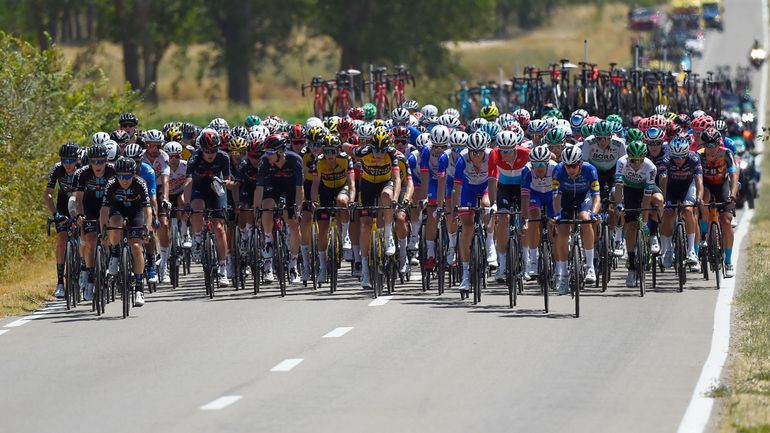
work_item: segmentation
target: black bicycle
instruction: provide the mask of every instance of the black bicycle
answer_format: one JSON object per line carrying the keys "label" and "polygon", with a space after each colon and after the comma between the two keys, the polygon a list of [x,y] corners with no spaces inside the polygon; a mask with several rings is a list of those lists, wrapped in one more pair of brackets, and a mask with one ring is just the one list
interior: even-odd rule
{"label": "black bicycle", "polygon": [[523,293],[523,274],[524,268],[522,239],[519,233],[520,227],[521,213],[517,211],[513,212],[504,211],[499,213],[510,214],[509,234],[506,246],[506,285],[508,289],[509,301],[509,307],[512,308],[517,305],[517,295]]}
{"label": "black bicycle", "polygon": [[585,259],[580,226],[584,224],[594,224],[594,219],[589,219],[585,220],[581,219],[559,219],[555,224],[568,224],[572,225],[569,243],[568,268],[568,277],[570,293],[575,303],[575,317],[578,318],[580,314],[580,292],[584,289],[585,281]]}
{"label": "black bicycle", "polygon": [[[471,211],[474,215],[474,223],[471,244],[469,266],[470,276],[470,285],[473,292],[473,303],[478,304],[481,300],[482,292],[486,287],[487,266],[486,241],[487,234],[485,225],[483,221],[483,213],[492,208],[478,207],[457,207],[455,212]],[[467,290],[460,290],[461,301],[470,296]]]}
{"label": "black bicycle", "polygon": [[142,239],[147,238],[147,231],[146,227],[132,227],[128,226],[128,220],[124,219],[124,227],[116,227],[106,226],[102,232],[106,234],[110,230],[118,230],[122,232],[122,236],[119,246],[119,269],[117,277],[115,278],[116,284],[120,292],[122,301],[122,314],[124,319],[128,317],[131,309],[135,301],[135,291],[133,275],[133,259],[131,251],[130,239],[134,236],[140,234]]}

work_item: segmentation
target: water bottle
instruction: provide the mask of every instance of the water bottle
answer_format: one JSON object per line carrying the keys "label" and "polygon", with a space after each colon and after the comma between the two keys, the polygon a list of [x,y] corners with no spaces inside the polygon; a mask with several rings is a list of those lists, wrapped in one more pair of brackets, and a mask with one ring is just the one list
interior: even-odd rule
{"label": "water bottle", "polygon": [[212,182],[212,187],[218,196],[222,196],[225,194],[225,190],[221,182],[218,178],[214,178]]}

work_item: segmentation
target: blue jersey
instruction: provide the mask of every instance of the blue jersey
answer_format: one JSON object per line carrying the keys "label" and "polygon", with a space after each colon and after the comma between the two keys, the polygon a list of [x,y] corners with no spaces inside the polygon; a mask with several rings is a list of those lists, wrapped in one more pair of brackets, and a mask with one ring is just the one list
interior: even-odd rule
{"label": "blue jersey", "polygon": [[140,174],[141,178],[145,181],[147,188],[148,193],[152,196],[157,194],[156,181],[156,177],[154,169],[150,165],[143,161],[140,166]]}
{"label": "blue jersey", "polygon": [[733,139],[726,136],[723,140],[723,145],[728,149],[734,154],[736,154],[736,145]]}
{"label": "blue jersey", "polygon": [[598,174],[596,168],[588,162],[583,162],[579,175],[574,178],[569,176],[563,163],[559,163],[555,169],[553,175],[553,181],[554,193],[559,194],[579,195],[583,194],[600,195],[600,189],[598,179]]}

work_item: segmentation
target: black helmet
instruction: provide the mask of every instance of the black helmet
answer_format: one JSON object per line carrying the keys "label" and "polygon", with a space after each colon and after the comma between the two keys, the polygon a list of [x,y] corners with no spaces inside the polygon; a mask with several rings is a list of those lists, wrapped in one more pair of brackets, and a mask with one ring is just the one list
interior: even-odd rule
{"label": "black helmet", "polygon": [[204,151],[213,151],[219,149],[221,142],[221,138],[218,132],[211,128],[207,128],[202,130],[197,140],[198,147]]}
{"label": "black helmet", "polygon": [[129,173],[134,174],[136,170],[136,163],[133,159],[125,157],[121,157],[116,161],[115,169],[116,173]]}
{"label": "black helmet", "polygon": [[67,142],[61,146],[59,150],[59,154],[60,158],[78,158],[80,154],[80,148],[77,143],[71,142]]}
{"label": "black helmet", "polygon": [[714,127],[709,127],[704,130],[701,134],[701,138],[705,144],[710,144],[717,143],[721,138],[721,133]]}
{"label": "black helmet", "polygon": [[130,135],[127,131],[119,129],[114,131],[110,134],[110,139],[116,142],[117,143],[125,143],[131,139]]}
{"label": "black helmet", "polygon": [[139,122],[137,116],[130,112],[127,112],[120,116],[119,121],[120,124],[128,124],[133,123],[134,126],[138,125]]}
{"label": "black helmet", "polygon": [[272,134],[265,139],[264,146],[265,150],[269,150],[276,151],[282,150],[286,148],[288,141],[286,134]]}
{"label": "black helmet", "polygon": [[107,147],[103,144],[98,144],[90,147],[87,154],[89,159],[100,158],[107,158]]}

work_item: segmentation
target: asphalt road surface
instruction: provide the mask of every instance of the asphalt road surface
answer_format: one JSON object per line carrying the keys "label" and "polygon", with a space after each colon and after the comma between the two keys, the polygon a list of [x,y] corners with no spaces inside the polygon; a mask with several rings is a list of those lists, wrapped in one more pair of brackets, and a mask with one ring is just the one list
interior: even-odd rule
{"label": "asphalt road surface", "polygon": [[[68,312],[57,302],[30,317],[0,319],[0,431],[5,432],[271,432],[499,432],[522,431],[555,432],[660,432],[676,430],[709,350],[716,292],[713,284],[692,273],[686,291],[677,294],[671,271],[661,277],[659,288],[640,298],[636,289],[624,288],[625,271],[616,273],[612,287],[604,294],[590,288],[581,298],[581,318],[574,319],[572,298],[551,296],[551,314],[542,313],[542,299],[530,284],[514,309],[507,308],[507,290],[493,283],[477,307],[450,290],[442,296],[420,290],[417,274],[411,283],[398,286],[394,297],[376,302],[347,275],[336,294],[290,286],[288,296],[281,298],[275,285],[264,287],[258,296],[225,288],[212,300],[206,299],[198,267],[177,291],[163,286],[126,320],[121,320],[119,304],[109,304],[106,316],[97,318],[86,304]],[[710,32],[704,60],[695,66],[743,63],[755,34],[761,34],[759,1],[726,0],[725,32]]]}

